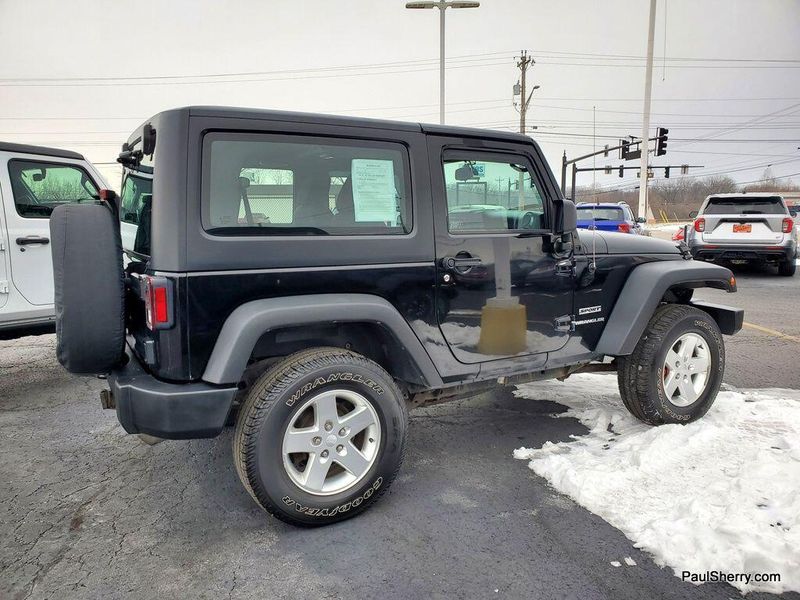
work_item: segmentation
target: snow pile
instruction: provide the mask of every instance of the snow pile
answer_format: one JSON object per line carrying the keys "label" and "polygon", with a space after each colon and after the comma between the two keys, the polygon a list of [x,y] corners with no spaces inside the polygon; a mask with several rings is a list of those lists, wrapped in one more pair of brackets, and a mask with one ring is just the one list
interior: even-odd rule
{"label": "snow pile", "polygon": [[559,490],[625,533],[635,546],[653,554],[657,564],[670,566],[679,578],[682,571],[703,574],[710,570],[731,573],[780,573],[780,583],[732,582],[740,591],[800,591],[800,391],[788,390],[722,391],[706,417],[688,425],[645,426],[628,414],[620,401],[615,377],[604,375],[577,375],[562,383],[520,385],[515,393],[520,397],[555,401],[570,408],[563,416],[575,417],[591,430],[587,435],[559,443],[546,442],[541,449],[520,448],[514,452],[515,458],[529,460],[529,467]]}
{"label": "snow pile", "polygon": [[648,224],[646,225],[646,229],[650,231],[673,231],[678,229],[692,222],[686,222],[678,221],[680,222],[675,222]]}

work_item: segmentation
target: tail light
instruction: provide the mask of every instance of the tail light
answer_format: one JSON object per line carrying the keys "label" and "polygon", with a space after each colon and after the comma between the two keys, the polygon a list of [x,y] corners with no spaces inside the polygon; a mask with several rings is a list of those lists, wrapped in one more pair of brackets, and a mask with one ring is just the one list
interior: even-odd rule
{"label": "tail light", "polygon": [[782,224],[782,233],[789,233],[792,231],[793,227],[793,219],[787,217],[783,219]]}
{"label": "tail light", "polygon": [[173,322],[172,291],[172,282],[165,277],[141,276],[141,283],[143,284],[142,295],[145,302],[146,324],[148,328],[152,330],[161,329],[166,329],[172,326]]}
{"label": "tail light", "polygon": [[631,229],[630,224],[626,223],[619,223],[618,226],[618,231],[621,232],[626,233],[630,233]]}
{"label": "tail light", "polygon": [[704,232],[705,228],[705,219],[703,218],[697,218],[694,222],[694,230],[698,232]]}

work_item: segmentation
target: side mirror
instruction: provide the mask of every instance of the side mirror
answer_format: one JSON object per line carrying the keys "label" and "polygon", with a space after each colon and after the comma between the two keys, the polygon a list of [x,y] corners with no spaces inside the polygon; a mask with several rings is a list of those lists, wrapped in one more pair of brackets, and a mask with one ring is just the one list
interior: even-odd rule
{"label": "side mirror", "polygon": [[554,206],[554,234],[561,235],[574,231],[577,227],[577,210],[574,202],[567,199],[560,199],[555,201]]}
{"label": "side mirror", "polygon": [[698,215],[699,214],[697,210],[694,210],[689,213],[689,217],[693,219],[697,217]]}
{"label": "side mirror", "polygon": [[152,155],[154,152],[156,144],[156,131],[149,122],[144,125],[142,132],[142,153],[146,156]]}
{"label": "side mirror", "polygon": [[644,224],[646,223],[646,218],[644,217],[637,217],[636,220],[637,223]]}

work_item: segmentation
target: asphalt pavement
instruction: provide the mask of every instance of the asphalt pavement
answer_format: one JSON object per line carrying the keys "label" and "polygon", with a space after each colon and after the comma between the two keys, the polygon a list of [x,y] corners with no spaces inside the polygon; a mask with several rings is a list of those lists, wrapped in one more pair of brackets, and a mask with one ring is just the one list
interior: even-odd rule
{"label": "asphalt pavement", "polygon": [[800,293],[800,272],[794,277],[777,276],[777,269],[769,267],[759,268],[746,265],[730,265],[737,279],[738,292],[730,294],[719,290],[702,289],[695,294],[698,299],[739,307],[745,309],[745,327],[737,335],[725,338],[727,363],[724,381],[732,386],[744,388],[781,388],[800,389],[800,321],[797,317],[797,306]]}
{"label": "asphalt pavement", "polygon": [[[738,597],[738,592],[725,584],[690,585],[656,564],[613,527],[558,493],[511,454],[516,446],[537,447],[587,432],[575,419],[555,417],[565,409],[556,403],[516,400],[508,389],[412,412],[408,457],[390,493],[363,516],[327,528],[307,530],[284,525],[259,509],[239,484],[231,459],[231,430],[216,439],[146,445],[121,430],[112,411],[101,411],[98,395],[104,382],[66,374],[55,361],[53,335],[0,343],[0,598],[440,598],[725,599]],[[750,328],[728,342],[729,366],[726,380],[734,386],[799,386],[792,362],[800,343]],[[757,273],[740,273],[739,295],[700,294],[746,308],[748,321],[793,336],[800,336],[791,308],[800,277],[791,279]],[[615,568],[609,563],[632,557],[637,565]],[[751,593],[750,600],[772,597]]]}

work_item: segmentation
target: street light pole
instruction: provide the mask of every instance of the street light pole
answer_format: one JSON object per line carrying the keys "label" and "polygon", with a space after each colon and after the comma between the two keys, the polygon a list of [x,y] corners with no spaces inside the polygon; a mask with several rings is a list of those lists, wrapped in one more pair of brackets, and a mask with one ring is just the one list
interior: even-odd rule
{"label": "street light pole", "polygon": [[440,98],[440,124],[445,124],[445,11],[446,7],[439,6],[440,20],[440,80],[439,84]]}
{"label": "street light pole", "polygon": [[440,12],[440,80],[439,84],[440,108],[440,123],[445,124],[445,10],[448,8],[479,8],[480,2],[475,1],[445,0],[435,1],[407,2],[405,6],[409,9],[429,9],[438,8]]}
{"label": "street light pole", "polygon": [[643,115],[641,151],[639,200],[637,213],[639,217],[647,218],[647,190],[649,172],[648,167],[648,144],[650,120],[653,61],[656,0],[650,0],[648,36]]}

